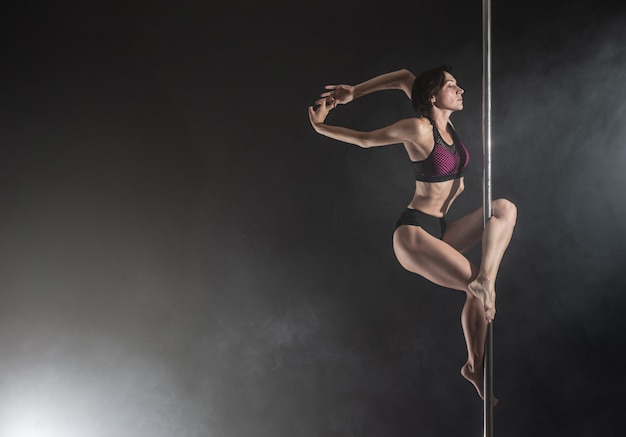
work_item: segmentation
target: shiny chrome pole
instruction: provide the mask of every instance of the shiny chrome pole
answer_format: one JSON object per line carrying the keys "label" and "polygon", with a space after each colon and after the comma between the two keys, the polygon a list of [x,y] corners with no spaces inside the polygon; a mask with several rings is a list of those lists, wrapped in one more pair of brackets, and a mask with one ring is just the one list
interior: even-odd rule
{"label": "shiny chrome pole", "polygon": [[[482,110],[483,164],[483,209],[484,227],[492,214],[491,208],[492,200],[491,171],[491,0],[483,0],[483,93]],[[484,437],[493,437],[493,322],[488,325],[485,343],[484,366]]]}

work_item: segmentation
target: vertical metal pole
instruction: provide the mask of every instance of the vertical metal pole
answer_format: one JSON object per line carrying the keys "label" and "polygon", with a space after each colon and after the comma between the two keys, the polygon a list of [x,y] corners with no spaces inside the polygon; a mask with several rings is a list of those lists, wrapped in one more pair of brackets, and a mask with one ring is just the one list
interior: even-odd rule
{"label": "vertical metal pole", "polygon": [[[491,179],[491,0],[483,0],[483,100],[482,104],[483,126],[483,205],[484,227],[492,214],[491,207],[492,200]],[[493,437],[493,321],[487,328],[485,343],[484,368],[484,437]]]}

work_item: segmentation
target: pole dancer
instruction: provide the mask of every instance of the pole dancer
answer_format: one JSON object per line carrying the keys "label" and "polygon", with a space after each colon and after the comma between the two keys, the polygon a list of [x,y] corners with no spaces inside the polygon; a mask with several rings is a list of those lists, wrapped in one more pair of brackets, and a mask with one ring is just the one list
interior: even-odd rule
{"label": "pole dancer", "polygon": [[[496,277],[503,256],[512,236],[517,214],[515,205],[507,199],[497,199],[491,203],[492,213],[487,223],[483,224],[483,207],[449,223],[446,220],[446,215],[454,201],[464,189],[464,171],[469,161],[469,153],[450,121],[451,114],[463,109],[463,91],[447,64],[425,71],[417,76],[405,69],[383,74],[356,85],[326,85],[326,91],[308,110],[310,121],[316,132],[333,139],[366,148],[398,144],[403,144],[415,174],[415,192],[407,207],[396,221],[393,231],[393,249],[398,261],[406,270],[420,275],[438,285],[466,293],[466,300],[460,317],[468,354],[467,362],[461,367],[461,375],[472,383],[480,396],[484,400],[484,351],[487,328],[496,313]],[[360,131],[326,123],[328,113],[339,104],[346,104],[368,93],[389,89],[400,89],[410,98],[417,115],[371,131]],[[471,262],[462,254],[482,242],[482,254],[480,267]]]}

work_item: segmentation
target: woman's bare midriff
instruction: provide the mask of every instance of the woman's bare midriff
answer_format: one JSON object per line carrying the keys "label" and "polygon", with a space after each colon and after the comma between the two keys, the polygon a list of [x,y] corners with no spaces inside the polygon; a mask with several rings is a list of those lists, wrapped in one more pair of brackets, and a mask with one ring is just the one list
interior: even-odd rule
{"label": "woman's bare midriff", "polygon": [[408,206],[409,208],[418,210],[430,215],[438,217],[442,217],[446,214],[453,202],[462,192],[464,188],[464,179],[461,178],[442,182],[426,182],[416,181],[416,189],[412,200]]}

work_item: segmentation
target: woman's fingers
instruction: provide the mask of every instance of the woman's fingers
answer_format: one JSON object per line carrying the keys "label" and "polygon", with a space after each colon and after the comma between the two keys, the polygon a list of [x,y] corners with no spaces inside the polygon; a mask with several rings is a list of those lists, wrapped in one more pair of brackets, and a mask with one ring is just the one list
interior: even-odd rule
{"label": "woman's fingers", "polygon": [[328,107],[329,106],[333,108],[337,106],[337,100],[331,97],[327,97],[325,98],[321,98],[315,101],[315,105],[318,106],[324,106]]}
{"label": "woman's fingers", "polygon": [[316,101],[316,107],[310,106],[309,105],[308,110],[310,121],[314,124],[319,123],[323,123],[330,110],[336,107],[337,103],[335,99],[331,98],[327,98]]}
{"label": "woman's fingers", "polygon": [[335,106],[338,104],[345,104],[353,100],[353,87],[349,85],[337,84],[339,85],[326,85],[325,87],[328,91],[324,92],[320,95],[321,99],[328,98],[333,98],[335,101]]}
{"label": "woman's fingers", "polygon": [[325,85],[324,89],[331,90],[321,94],[321,97],[330,97],[334,95],[337,88],[341,86],[339,85]]}

